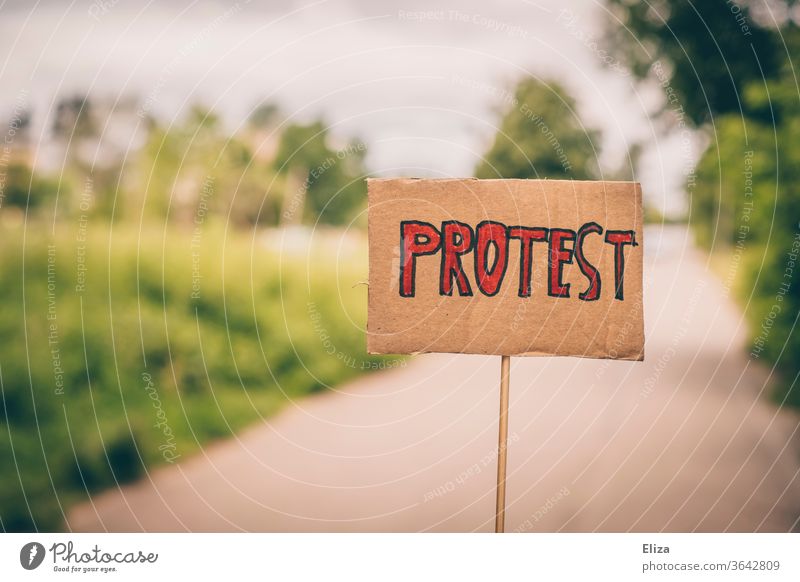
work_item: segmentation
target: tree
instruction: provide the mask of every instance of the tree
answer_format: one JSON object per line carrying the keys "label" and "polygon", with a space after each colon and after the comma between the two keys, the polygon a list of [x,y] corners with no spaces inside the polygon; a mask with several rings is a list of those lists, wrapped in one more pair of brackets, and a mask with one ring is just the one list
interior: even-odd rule
{"label": "tree", "polygon": [[[800,368],[800,331],[797,327],[800,303],[800,199],[800,150],[796,138],[800,129],[800,104],[790,63],[786,63],[779,79],[768,83],[754,82],[743,90],[744,105],[748,108],[761,107],[766,103],[780,120],[777,124],[730,113],[715,119],[716,138],[702,157],[697,169],[697,185],[691,201],[692,225],[700,243],[714,251],[722,251],[731,255],[730,265],[739,264],[735,286],[736,292],[746,305],[753,343],[751,355],[776,363],[785,380],[779,387],[777,397],[800,407],[800,387],[795,383]],[[800,47],[800,34],[795,30],[784,35],[789,49],[795,53]]]}
{"label": "tree", "polygon": [[133,216],[138,216],[144,207],[145,217],[161,219],[166,216],[176,222],[194,225],[212,215],[230,222],[235,226],[277,225],[280,198],[283,182],[267,164],[253,158],[250,146],[238,135],[230,136],[225,133],[218,117],[203,109],[194,107],[183,122],[167,127],[157,125],[152,129],[147,142],[138,155],[135,179],[126,198],[126,210]]}
{"label": "tree", "polygon": [[32,210],[39,208],[48,201],[54,199],[59,189],[58,183],[52,180],[43,178],[36,174],[26,165],[15,163],[9,166],[4,176],[0,175],[0,207],[9,206]]}
{"label": "tree", "polygon": [[[755,104],[742,102],[742,92],[750,83],[775,77],[779,70],[783,51],[778,32],[759,17],[749,1],[652,0],[648,2],[632,2],[628,0],[606,0],[611,15],[607,20],[606,40],[612,50],[639,79],[651,79],[674,91],[678,103],[692,122],[698,126],[708,121],[715,115],[727,113],[743,113],[751,117],[765,118],[770,112]],[[661,75],[655,74],[652,67],[659,62],[667,72]]]}
{"label": "tree", "polygon": [[93,116],[93,105],[87,96],[74,95],[60,99],[57,104],[52,123],[52,132],[55,137],[68,142],[76,139],[96,135],[97,129],[97,123]]}
{"label": "tree", "polygon": [[280,109],[277,104],[270,102],[263,102],[254,108],[254,109],[248,118],[248,125],[254,128],[261,129],[274,126],[280,118],[281,114]]}
{"label": "tree", "polygon": [[596,178],[600,174],[597,159],[598,132],[584,126],[577,113],[574,101],[558,83],[545,83],[533,78],[527,78],[519,82],[509,108],[505,113],[492,145],[474,172],[478,178],[564,178],[583,179]]}
{"label": "tree", "polygon": [[[302,218],[307,223],[319,222],[324,224],[339,225],[346,224],[353,219],[366,202],[365,173],[363,162],[366,152],[364,144],[354,139],[340,148],[331,146],[331,136],[322,121],[318,120],[308,125],[298,124],[289,125],[282,134],[274,163],[276,171],[287,176],[294,171],[305,177],[294,187],[298,190],[285,192],[287,203],[284,208],[284,216],[290,216],[298,206],[302,206]],[[302,204],[292,204],[302,198]]]}

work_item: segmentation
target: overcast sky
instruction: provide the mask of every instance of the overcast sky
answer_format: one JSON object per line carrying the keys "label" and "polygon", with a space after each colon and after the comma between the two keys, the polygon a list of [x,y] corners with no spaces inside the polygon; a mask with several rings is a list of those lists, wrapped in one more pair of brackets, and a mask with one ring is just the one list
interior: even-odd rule
{"label": "overcast sky", "polygon": [[651,202],[670,211],[684,208],[681,184],[690,161],[677,133],[668,139],[658,135],[646,114],[658,101],[657,91],[641,91],[626,73],[604,67],[592,40],[599,40],[602,5],[591,0],[528,0],[440,2],[370,0],[235,2],[144,2],[140,0],[0,1],[0,78],[3,88],[0,106],[8,112],[22,94],[40,119],[49,111],[57,94],[88,93],[114,98],[133,93],[155,114],[169,121],[197,102],[211,107],[235,128],[262,99],[277,100],[288,117],[303,121],[322,114],[338,136],[355,135],[367,142],[369,171],[382,175],[470,176],[477,160],[491,142],[498,119],[497,110],[522,74],[560,81],[574,94],[585,122],[604,131],[601,161],[609,169],[623,162],[631,140],[647,140],[646,163],[637,176]]}

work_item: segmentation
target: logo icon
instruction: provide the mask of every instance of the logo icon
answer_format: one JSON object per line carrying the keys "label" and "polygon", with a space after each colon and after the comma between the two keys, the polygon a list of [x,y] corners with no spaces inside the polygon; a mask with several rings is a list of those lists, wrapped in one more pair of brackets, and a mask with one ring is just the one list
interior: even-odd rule
{"label": "logo icon", "polygon": [[27,570],[33,570],[40,566],[45,557],[45,549],[43,545],[37,542],[29,542],[23,546],[20,552],[20,562],[23,568]]}

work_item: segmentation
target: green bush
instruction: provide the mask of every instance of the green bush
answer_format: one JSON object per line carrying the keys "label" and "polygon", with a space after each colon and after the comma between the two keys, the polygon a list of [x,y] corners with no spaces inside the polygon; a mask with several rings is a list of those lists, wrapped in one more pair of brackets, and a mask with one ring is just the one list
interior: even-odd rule
{"label": "green bush", "polygon": [[754,108],[767,100],[772,108],[776,123],[766,123],[732,114],[718,117],[712,146],[703,154],[697,169],[697,178],[691,202],[691,222],[699,242],[716,254],[729,258],[723,277],[727,277],[746,312],[752,340],[751,356],[776,364],[780,379],[775,397],[780,402],[800,407],[800,389],[796,382],[800,368],[800,332],[797,327],[800,310],[800,257],[797,252],[800,233],[800,149],[795,138],[800,130],[800,107],[791,77],[787,76],[783,82],[750,86],[745,93],[746,105]]}
{"label": "green bush", "polygon": [[41,224],[28,224],[24,238],[21,227],[0,229],[4,241],[0,262],[0,335],[4,347],[0,355],[0,452],[6,476],[0,483],[0,527],[7,531],[53,530],[62,527],[65,509],[91,492],[137,479],[149,466],[184,458],[208,440],[226,437],[241,427],[274,413],[284,402],[354,376],[380,359],[364,354],[365,288],[352,285],[366,276],[366,257],[363,251],[338,262],[329,249],[338,245],[314,245],[309,252],[279,253],[248,233],[231,233],[207,223],[192,247],[194,230],[139,230],[130,226],[90,224],[86,243],[77,241],[75,224]]}
{"label": "green bush", "polygon": [[596,179],[600,174],[597,160],[600,135],[596,130],[586,127],[577,113],[575,101],[562,86],[554,82],[544,82],[532,77],[521,79],[516,87],[513,97],[505,109],[493,143],[475,170],[476,177],[484,179],[506,178],[533,179]]}

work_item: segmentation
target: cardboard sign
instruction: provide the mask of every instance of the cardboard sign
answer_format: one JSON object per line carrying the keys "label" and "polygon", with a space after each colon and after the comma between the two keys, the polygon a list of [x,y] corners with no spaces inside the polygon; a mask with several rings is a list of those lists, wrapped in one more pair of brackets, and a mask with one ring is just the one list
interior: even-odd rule
{"label": "cardboard sign", "polygon": [[369,179],[369,289],[367,339],[369,353],[401,353],[442,352],[508,355],[554,355],[643,360],[643,260],[642,199],[639,183],[532,180],[422,179]]}

